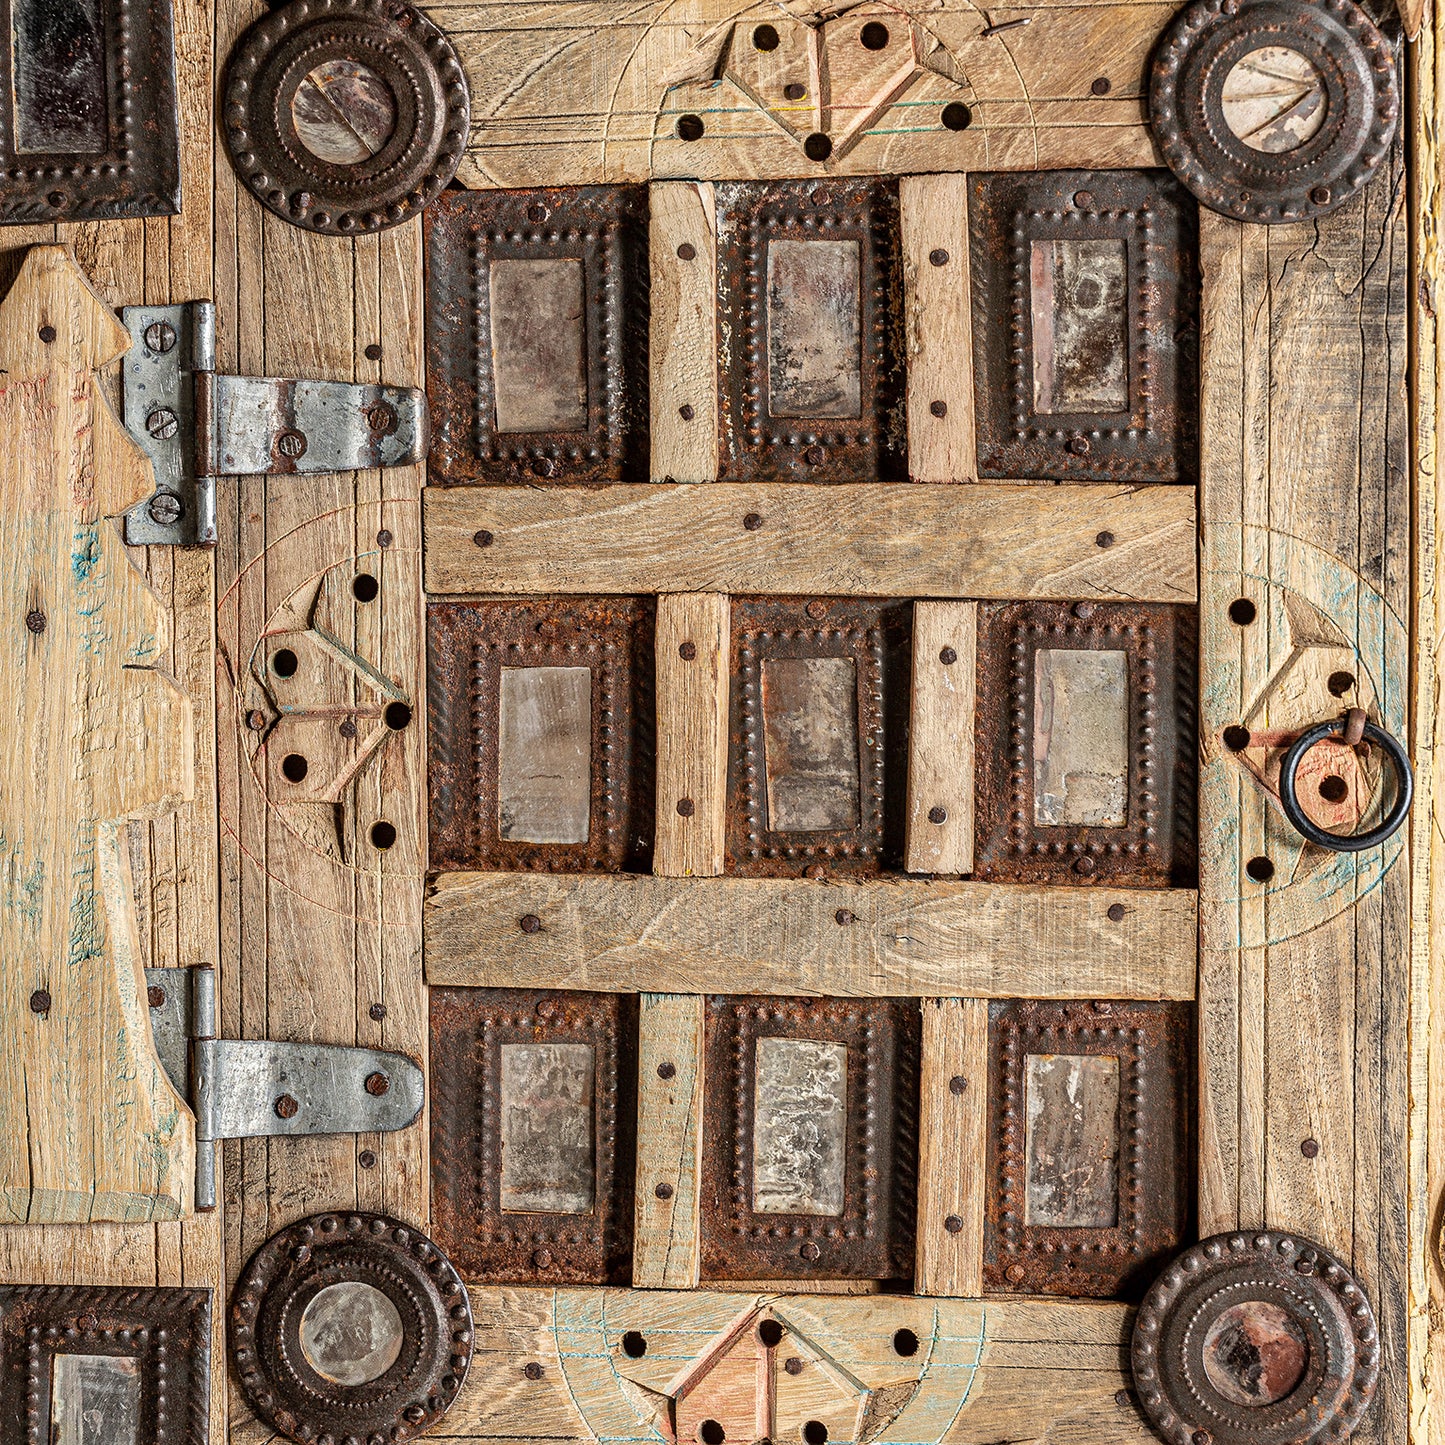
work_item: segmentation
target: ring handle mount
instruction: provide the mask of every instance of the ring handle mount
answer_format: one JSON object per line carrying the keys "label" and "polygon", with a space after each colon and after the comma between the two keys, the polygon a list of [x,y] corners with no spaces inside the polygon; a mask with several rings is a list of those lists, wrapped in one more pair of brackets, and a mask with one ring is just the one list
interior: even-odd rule
{"label": "ring handle mount", "polygon": [[1406,750],[1393,735],[1372,723],[1364,723],[1362,739],[1384,750],[1396,773],[1397,793],[1390,811],[1375,827],[1359,834],[1334,834],[1320,827],[1305,814],[1297,794],[1297,773],[1305,754],[1319,742],[1338,735],[1343,737],[1350,723],[1347,715],[1317,724],[1303,732],[1288,748],[1281,763],[1278,792],[1283,811],[1290,824],[1308,841],[1337,852],[1358,852],[1383,843],[1399,829],[1410,809],[1413,798],[1413,774]]}

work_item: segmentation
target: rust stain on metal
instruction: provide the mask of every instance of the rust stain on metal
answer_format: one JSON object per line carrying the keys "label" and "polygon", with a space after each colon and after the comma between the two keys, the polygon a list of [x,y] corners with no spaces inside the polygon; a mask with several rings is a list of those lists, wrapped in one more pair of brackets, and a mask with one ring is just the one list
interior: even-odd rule
{"label": "rust stain on metal", "polygon": [[1191,1004],[1122,1002],[1109,1003],[999,1002],[990,1006],[990,1108],[984,1287],[1073,1296],[1138,1298],[1168,1254],[1186,1238],[1193,1206],[1193,1143],[1192,1139],[1193,1013]]}
{"label": "rust stain on metal", "polygon": [[637,998],[630,996],[548,991],[435,988],[431,990],[431,1082],[432,1218],[438,1239],[469,1282],[624,1283],[629,1279],[634,1184]]}
{"label": "rust stain on metal", "polygon": [[425,214],[428,396],[433,426],[430,468],[440,482],[584,483],[648,480],[647,187],[586,186],[515,191],[455,191],[445,193]]}
{"label": "rust stain on metal", "polygon": [[806,1000],[712,997],[707,1001],[706,1052],[709,1092],[705,1120],[701,1186],[702,1274],[707,1279],[911,1278],[916,1193],[917,1111],[921,1018],[913,1001]]}

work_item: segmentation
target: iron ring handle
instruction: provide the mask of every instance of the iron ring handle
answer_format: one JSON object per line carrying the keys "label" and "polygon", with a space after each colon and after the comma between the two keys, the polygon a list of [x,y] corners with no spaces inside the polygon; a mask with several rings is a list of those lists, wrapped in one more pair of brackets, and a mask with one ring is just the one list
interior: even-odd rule
{"label": "iron ring handle", "polygon": [[1382,843],[1398,830],[1410,809],[1413,797],[1413,774],[1405,749],[1391,734],[1369,722],[1364,725],[1363,738],[1385,751],[1395,771],[1398,785],[1396,799],[1388,814],[1379,824],[1363,833],[1344,835],[1328,832],[1312,821],[1301,808],[1296,789],[1297,770],[1305,754],[1319,742],[1345,730],[1345,719],[1339,718],[1316,724],[1304,732],[1291,744],[1282,761],[1279,779],[1279,796],[1285,816],[1294,828],[1308,841],[1338,852],[1361,851]]}

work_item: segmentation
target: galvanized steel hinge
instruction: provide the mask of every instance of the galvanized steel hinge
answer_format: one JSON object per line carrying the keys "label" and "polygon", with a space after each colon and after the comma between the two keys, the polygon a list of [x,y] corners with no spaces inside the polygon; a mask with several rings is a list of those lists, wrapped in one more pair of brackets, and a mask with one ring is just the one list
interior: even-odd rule
{"label": "galvanized steel hinge", "polygon": [[392,1132],[415,1122],[421,1111],[425,1083],[420,1065],[404,1054],[343,1045],[217,1038],[216,975],[210,967],[146,969],[153,1038],[157,1053],[174,1087],[193,1108],[197,1122],[196,1208],[216,1207],[215,1142],[229,1138]]}
{"label": "galvanized steel hinge", "polygon": [[346,471],[413,464],[425,457],[429,436],[426,397],[419,389],[372,384],[217,375],[215,369],[215,307],[209,300],[180,305],[124,308],[121,315],[133,341],[123,367],[124,418],[127,429],[154,463],[157,492],[125,514],[127,544],[209,546],[216,543],[215,478],[222,475],[284,475]]}

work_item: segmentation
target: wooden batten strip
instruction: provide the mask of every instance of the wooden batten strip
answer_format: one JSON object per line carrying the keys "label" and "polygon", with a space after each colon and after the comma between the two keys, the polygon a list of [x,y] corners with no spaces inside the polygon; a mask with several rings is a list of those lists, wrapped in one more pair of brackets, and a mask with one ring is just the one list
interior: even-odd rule
{"label": "wooden batten strip", "polygon": [[671,877],[714,877],[723,873],[726,818],[726,777],[728,738],[730,599],[723,593],[661,595],[657,600],[655,654],[657,726],[656,834],[653,864],[655,874]]}
{"label": "wooden batten strip", "polygon": [[718,464],[716,297],[716,228],[714,190],[710,184],[685,181],[654,183],[649,189],[651,302],[650,323],[650,414],[651,476],[661,481],[704,482],[716,480]]}
{"label": "wooden batten strip", "polygon": [[[431,594],[648,594],[701,591],[756,594],[1192,602],[1196,596],[1195,492],[1186,486],[1026,485],[785,484],[770,482],[672,486],[428,488],[425,499],[426,588]],[[473,540],[483,530],[491,536],[485,548]]]}
{"label": "wooden batten strip", "polygon": [[972,1298],[981,1295],[987,1146],[987,1094],[988,1003],[979,999],[924,999],[923,1010],[917,1242],[915,1290],[922,1295]]}
{"label": "wooden batten strip", "polygon": [[900,186],[906,318],[908,467],[911,480],[929,483],[972,482],[976,475],[976,460],[967,199],[968,176],[963,173],[903,177]]}
{"label": "wooden batten strip", "polygon": [[972,871],[974,835],[974,749],[977,606],[970,602],[918,602],[913,608],[912,697],[909,739],[908,803],[904,866],[911,872],[958,874]]}
{"label": "wooden batten strip", "polygon": [[[429,898],[425,935],[427,976],[430,984],[531,987],[567,986],[584,990],[879,997],[896,996],[1193,999],[1195,991],[1197,896],[1191,889],[1152,890],[900,880],[826,884],[809,880],[719,879],[706,883],[641,875],[563,876],[495,872],[440,874]],[[530,933],[519,924],[529,914],[541,923]]]}
{"label": "wooden batten strip", "polygon": [[642,994],[640,1002],[637,1150],[632,1284],[638,1288],[692,1289],[698,1284],[700,1262],[699,1199],[704,1081],[702,1058],[704,1034],[703,998],[695,995]]}

